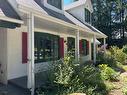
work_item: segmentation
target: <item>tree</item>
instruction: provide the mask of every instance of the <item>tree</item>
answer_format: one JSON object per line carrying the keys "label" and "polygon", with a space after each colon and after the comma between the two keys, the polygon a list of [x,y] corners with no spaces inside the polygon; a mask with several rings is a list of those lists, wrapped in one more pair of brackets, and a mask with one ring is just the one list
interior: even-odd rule
{"label": "tree", "polygon": [[127,16],[126,19],[125,18],[126,15],[125,12],[127,9],[127,0],[93,0],[92,3],[93,1],[93,6],[94,10],[93,15],[93,25],[98,29],[104,33],[108,36],[108,41],[109,43],[112,39],[117,38],[118,34],[119,35],[121,36],[118,38],[123,38],[124,40],[125,36],[125,28],[127,31],[127,26],[126,28],[127,22]]}

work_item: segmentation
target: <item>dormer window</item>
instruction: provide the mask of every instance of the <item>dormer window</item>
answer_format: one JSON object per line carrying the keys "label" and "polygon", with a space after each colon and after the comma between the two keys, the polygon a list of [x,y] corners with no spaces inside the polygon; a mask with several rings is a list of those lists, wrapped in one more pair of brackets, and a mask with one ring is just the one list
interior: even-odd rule
{"label": "dormer window", "polygon": [[62,9],[62,0],[47,0],[47,3],[59,9]]}
{"label": "dormer window", "polygon": [[89,10],[85,8],[85,22],[89,23],[90,25],[91,23],[91,14]]}

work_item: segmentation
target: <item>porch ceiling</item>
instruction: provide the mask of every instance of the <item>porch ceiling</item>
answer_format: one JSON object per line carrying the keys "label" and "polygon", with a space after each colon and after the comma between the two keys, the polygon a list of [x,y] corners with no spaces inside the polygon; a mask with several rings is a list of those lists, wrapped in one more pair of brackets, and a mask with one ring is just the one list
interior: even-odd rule
{"label": "porch ceiling", "polygon": [[[35,17],[35,29],[39,29],[42,30],[40,29],[44,30],[48,30],[54,32],[61,33],[65,34],[72,35],[76,36],[76,32],[78,30],[73,28],[68,26],[68,27],[61,24],[55,23],[51,21],[47,21],[47,20],[41,18],[41,19],[37,17]],[[86,32],[85,33],[85,28],[84,31],[80,31],[80,36],[82,37],[93,38],[93,34]]]}
{"label": "porch ceiling", "polygon": [[[76,29],[69,27],[67,27],[63,25],[49,21],[48,21],[44,19],[42,19],[35,17],[35,30],[36,28],[41,30],[42,28],[42,30],[46,30],[54,32],[66,34],[75,35],[75,33]],[[43,32],[44,31],[42,31],[42,32]]]}

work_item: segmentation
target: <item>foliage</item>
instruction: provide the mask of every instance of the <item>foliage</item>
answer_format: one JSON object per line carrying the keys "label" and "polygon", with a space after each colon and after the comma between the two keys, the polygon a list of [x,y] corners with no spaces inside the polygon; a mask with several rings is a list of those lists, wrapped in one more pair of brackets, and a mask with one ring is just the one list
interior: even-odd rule
{"label": "foliage", "polygon": [[114,56],[112,56],[111,52],[107,50],[106,53],[100,52],[97,54],[97,60],[99,61],[99,65],[100,63],[103,64],[108,64],[110,66],[114,66],[115,62],[116,64],[116,59],[115,61]]}
{"label": "foliage", "polygon": [[116,88],[116,84],[115,86],[112,82],[106,81],[105,82],[106,88],[109,92],[110,91]]}
{"label": "foliage", "polygon": [[127,45],[123,46],[123,51],[126,55],[127,53]]}
{"label": "foliage", "polygon": [[[125,12],[127,8],[127,0],[92,0],[93,4],[93,7],[94,9],[92,21],[93,21],[93,25],[98,29],[104,33],[108,36],[108,40],[107,41],[109,45],[115,44],[113,42],[112,44],[112,39],[117,39],[118,41],[118,38],[125,38],[125,35],[123,35],[125,31],[124,32],[124,28],[127,29],[126,27],[127,25],[127,20],[123,18],[127,18],[127,17],[124,16],[127,16],[123,14],[127,12]],[[119,44],[121,44],[120,42]],[[124,44],[123,42],[122,44]]]}
{"label": "foliage", "polygon": [[123,95],[127,95],[127,84],[122,90],[122,92],[125,94]]}
{"label": "foliage", "polygon": [[84,82],[85,87],[86,85],[85,91],[87,95],[95,95],[99,94],[106,95],[107,92],[106,87],[102,79],[101,78],[99,70],[92,65],[84,65],[86,66],[80,65],[81,66],[77,67],[75,71],[76,71],[75,74],[76,75],[78,75],[80,80],[80,81]]}
{"label": "foliage", "polygon": [[114,46],[113,45],[110,49],[111,54],[117,62],[119,62],[123,64],[125,64],[125,63],[127,56],[123,51],[123,49],[119,49],[118,47]]}
{"label": "foliage", "polygon": [[101,71],[101,76],[103,80],[117,81],[118,79],[118,75],[119,77],[120,73],[118,73],[113,69],[112,68],[107,66],[106,64],[101,64],[103,65],[99,65],[99,67]]}
{"label": "foliage", "polygon": [[111,48],[104,53],[100,52],[97,54],[97,60],[102,64],[108,64],[108,66],[113,67],[117,67],[117,65],[124,64],[126,64],[127,54],[126,54],[122,51],[126,50],[123,48],[121,49],[115,46],[112,46]]}

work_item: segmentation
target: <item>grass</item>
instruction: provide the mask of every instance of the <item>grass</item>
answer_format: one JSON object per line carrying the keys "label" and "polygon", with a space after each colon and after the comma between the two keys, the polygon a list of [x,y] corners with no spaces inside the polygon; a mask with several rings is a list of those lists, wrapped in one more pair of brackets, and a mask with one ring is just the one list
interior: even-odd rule
{"label": "grass", "polygon": [[123,69],[127,72],[127,65],[123,65]]}
{"label": "grass", "polygon": [[109,92],[110,91],[117,88],[117,86],[113,83],[109,81],[105,81],[106,88]]}

